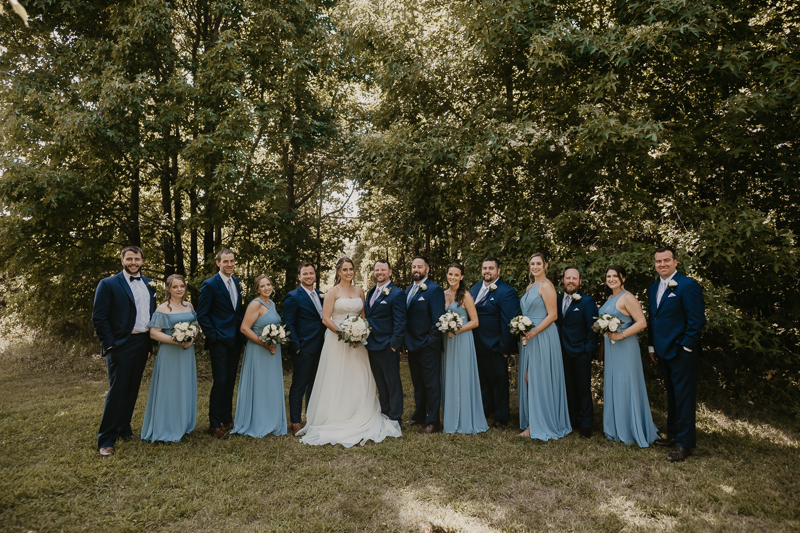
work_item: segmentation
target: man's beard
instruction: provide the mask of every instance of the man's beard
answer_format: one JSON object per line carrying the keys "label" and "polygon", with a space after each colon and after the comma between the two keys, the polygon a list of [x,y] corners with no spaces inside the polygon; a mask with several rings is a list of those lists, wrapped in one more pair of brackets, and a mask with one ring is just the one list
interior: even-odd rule
{"label": "man's beard", "polygon": [[423,274],[419,272],[416,272],[412,274],[412,280],[416,282],[420,281],[425,278]]}
{"label": "man's beard", "polygon": [[135,272],[131,272],[128,267],[129,266],[125,266],[123,267],[126,273],[133,276],[136,276],[140,274],[140,269],[139,269]]}
{"label": "man's beard", "polygon": [[484,273],[483,278],[485,282],[489,282],[493,280],[493,276],[490,274],[485,274]]}
{"label": "man's beard", "polygon": [[563,291],[567,294],[571,295],[577,292],[578,288],[577,286],[572,285],[570,286],[565,286]]}

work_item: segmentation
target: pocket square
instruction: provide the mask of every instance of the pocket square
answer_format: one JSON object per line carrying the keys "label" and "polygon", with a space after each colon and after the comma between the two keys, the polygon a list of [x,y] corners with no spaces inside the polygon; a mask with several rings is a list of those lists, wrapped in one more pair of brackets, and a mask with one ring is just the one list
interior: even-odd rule
{"label": "pocket square", "polygon": [[675,297],[677,296],[673,293],[670,293],[668,297]]}
{"label": "pocket square", "polygon": [[578,312],[579,310],[580,309],[576,308],[572,311],[574,312]]}
{"label": "pocket square", "polygon": [[384,305],[388,303],[385,301],[382,301],[379,303]]}
{"label": "pocket square", "polygon": [[420,301],[424,301],[424,297],[421,297],[417,300]]}
{"label": "pocket square", "polygon": [[494,298],[490,298],[489,301],[494,301]]}

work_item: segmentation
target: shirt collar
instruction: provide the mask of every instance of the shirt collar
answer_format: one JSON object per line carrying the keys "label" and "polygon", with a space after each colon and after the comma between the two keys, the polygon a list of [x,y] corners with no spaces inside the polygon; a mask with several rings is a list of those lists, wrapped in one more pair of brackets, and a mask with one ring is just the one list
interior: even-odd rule
{"label": "shirt collar", "polygon": [[499,279],[499,275],[498,278],[496,278],[493,280],[487,283],[488,282],[484,281],[484,285],[485,287],[489,287],[493,284],[495,284]]}
{"label": "shirt collar", "polygon": [[418,282],[413,283],[418,286],[424,283],[428,280],[427,275],[424,279]]}
{"label": "shirt collar", "polygon": [[[126,280],[131,281],[130,279],[132,275],[127,272],[128,271],[123,270],[122,273]],[[135,278],[141,278],[141,274],[140,273],[132,276]]]}
{"label": "shirt collar", "polygon": [[376,285],[376,291],[381,290],[388,285],[391,281],[388,281],[382,285]]}
{"label": "shirt collar", "polygon": [[677,272],[677,270],[675,270],[669,278],[664,279],[660,278],[660,279],[662,283],[667,283],[671,280],[673,279]]}
{"label": "shirt collar", "polygon": [[223,283],[227,285],[228,280],[229,280],[233,277],[231,276],[227,276],[220,271],[219,274],[223,282]]}
{"label": "shirt collar", "polygon": [[307,289],[303,286],[301,284],[301,288],[302,288],[311,296],[317,293],[315,292],[317,291]]}

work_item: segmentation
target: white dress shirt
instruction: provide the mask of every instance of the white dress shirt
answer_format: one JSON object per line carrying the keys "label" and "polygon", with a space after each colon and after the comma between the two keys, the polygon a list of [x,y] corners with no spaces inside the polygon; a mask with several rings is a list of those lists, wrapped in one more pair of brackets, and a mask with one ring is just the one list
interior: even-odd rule
{"label": "white dress shirt", "polygon": [[322,316],[322,305],[318,295],[316,291],[307,289],[301,285],[301,286],[307,293],[311,299],[321,318]]}
{"label": "white dress shirt", "polygon": [[374,306],[375,303],[380,293],[383,289],[385,287],[390,283],[388,281],[382,285],[376,286],[372,297],[370,300],[370,307]]}
{"label": "white dress shirt", "polygon": [[144,333],[150,330],[147,326],[150,319],[150,292],[143,279],[139,274],[133,277],[137,280],[131,280],[131,275],[126,271],[122,271],[134,297],[136,312],[136,318],[132,333]]}
{"label": "white dress shirt", "polygon": [[220,271],[219,274],[230,296],[231,302],[234,309],[238,308],[237,307],[238,301],[238,291],[236,290],[235,283],[232,278],[232,276],[227,276]]}

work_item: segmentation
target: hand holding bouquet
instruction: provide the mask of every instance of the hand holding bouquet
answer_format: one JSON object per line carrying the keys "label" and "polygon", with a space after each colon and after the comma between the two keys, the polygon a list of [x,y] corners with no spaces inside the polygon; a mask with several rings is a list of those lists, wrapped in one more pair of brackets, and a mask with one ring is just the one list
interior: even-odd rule
{"label": "hand holding bouquet", "polygon": [[[511,320],[510,325],[510,332],[516,335],[523,336],[535,327],[533,321],[528,317],[524,315],[518,315]],[[527,339],[523,339],[522,342],[523,346],[527,346]]]}
{"label": "hand holding bouquet", "polygon": [[354,348],[360,345],[366,345],[371,329],[367,321],[359,316],[347,316],[339,326],[338,339],[348,343]]}
{"label": "hand holding bouquet", "polygon": [[[171,339],[180,345],[184,345],[187,343],[191,343],[197,336],[200,330],[197,322],[193,321],[193,322],[184,321],[176,324],[173,328]],[[184,348],[188,348],[188,346],[184,346]]]}
{"label": "hand holding bouquet", "polygon": [[455,335],[461,328],[463,324],[462,318],[454,311],[448,311],[438,319],[436,326],[441,332],[450,334],[451,337]]}
{"label": "hand holding bouquet", "polygon": [[260,332],[259,339],[266,344],[276,346],[286,344],[289,340],[290,332],[286,330],[285,326],[282,324],[268,324],[263,327]]}
{"label": "hand holding bouquet", "polygon": [[[595,318],[597,319],[592,327],[593,331],[604,336],[608,336],[609,333],[614,333],[620,331],[622,323],[620,319],[613,315],[607,313]],[[615,340],[611,340],[611,344],[615,344]]]}

